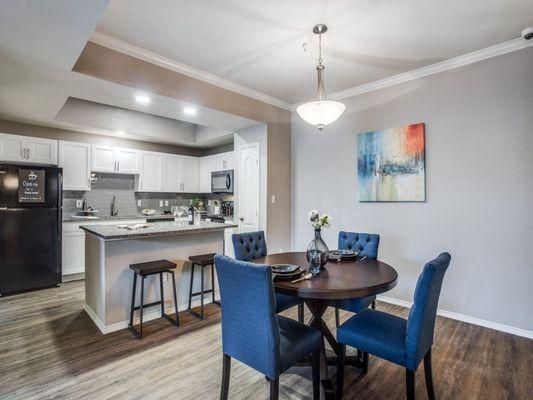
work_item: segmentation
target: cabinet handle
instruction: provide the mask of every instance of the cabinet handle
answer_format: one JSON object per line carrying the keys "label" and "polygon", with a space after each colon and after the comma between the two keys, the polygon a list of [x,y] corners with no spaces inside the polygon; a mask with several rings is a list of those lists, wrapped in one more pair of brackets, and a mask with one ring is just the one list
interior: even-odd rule
{"label": "cabinet handle", "polygon": [[27,154],[26,158],[29,159],[30,159],[30,149],[28,149],[30,148],[26,149],[26,154]]}
{"label": "cabinet handle", "polygon": [[24,150],[22,147],[20,150],[20,155],[21,159],[25,158],[24,155]]}
{"label": "cabinet handle", "polygon": [[120,163],[118,160],[117,165],[117,171],[120,171]]}

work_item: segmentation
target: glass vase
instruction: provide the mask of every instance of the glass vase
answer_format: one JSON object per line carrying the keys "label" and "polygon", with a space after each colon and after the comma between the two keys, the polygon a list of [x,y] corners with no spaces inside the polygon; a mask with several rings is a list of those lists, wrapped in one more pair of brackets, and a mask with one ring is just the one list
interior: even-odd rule
{"label": "glass vase", "polygon": [[306,252],[307,260],[309,264],[309,272],[315,275],[319,273],[328,260],[329,250],[326,244],[321,236],[321,229],[315,229],[314,234],[314,239],[310,243],[308,247]]}

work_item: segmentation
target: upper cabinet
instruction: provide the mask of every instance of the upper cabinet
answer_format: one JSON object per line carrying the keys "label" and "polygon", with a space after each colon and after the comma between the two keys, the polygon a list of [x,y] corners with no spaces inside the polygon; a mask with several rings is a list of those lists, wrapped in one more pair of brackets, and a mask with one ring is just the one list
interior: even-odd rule
{"label": "upper cabinet", "polygon": [[178,193],[182,192],[193,193],[198,193],[198,158],[194,157],[183,156],[150,152],[143,152],[141,158],[142,159],[141,172],[137,184],[138,190],[144,192],[159,192]]}
{"label": "upper cabinet", "polygon": [[0,133],[0,161],[27,163],[50,165],[57,165],[58,157],[58,141],[56,140],[38,138],[15,135]]}
{"label": "upper cabinet", "polygon": [[162,191],[171,193],[176,192],[181,192],[182,183],[180,178],[181,176],[181,157],[176,155],[164,154],[162,157]]}
{"label": "upper cabinet", "polygon": [[75,142],[59,141],[59,164],[63,169],[63,190],[78,190],[83,191],[90,190],[91,154],[91,146],[87,144]]}
{"label": "upper cabinet", "polygon": [[227,170],[235,168],[234,157],[234,152],[227,152],[201,157],[199,161],[198,191],[201,193],[211,193],[211,173],[215,171]]}
{"label": "upper cabinet", "polygon": [[162,153],[143,152],[141,155],[141,172],[138,185],[139,191],[152,192],[162,192]]}
{"label": "upper cabinet", "polygon": [[198,175],[199,161],[197,157],[181,156],[181,169],[180,173],[181,183],[181,192],[195,193],[198,192]]}
{"label": "upper cabinet", "polygon": [[140,155],[139,151],[127,149],[122,149],[97,145],[92,145],[92,171],[97,172],[119,173],[126,174],[136,174],[140,173]]}

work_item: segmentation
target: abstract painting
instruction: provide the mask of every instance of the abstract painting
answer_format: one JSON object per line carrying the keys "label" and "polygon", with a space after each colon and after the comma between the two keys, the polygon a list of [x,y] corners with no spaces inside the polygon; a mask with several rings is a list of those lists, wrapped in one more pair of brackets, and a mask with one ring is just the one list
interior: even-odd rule
{"label": "abstract painting", "polygon": [[385,130],[362,133],[358,135],[358,166],[359,202],[425,202],[425,125],[420,123]]}

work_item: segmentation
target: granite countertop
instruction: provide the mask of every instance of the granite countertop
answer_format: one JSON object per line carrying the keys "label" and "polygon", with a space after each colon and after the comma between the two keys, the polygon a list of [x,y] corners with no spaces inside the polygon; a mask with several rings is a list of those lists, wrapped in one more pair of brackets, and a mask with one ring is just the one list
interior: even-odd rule
{"label": "granite countertop", "polygon": [[90,225],[90,223],[80,226],[80,228],[105,240],[120,240],[137,239],[149,237],[166,236],[171,236],[192,233],[197,233],[213,231],[221,231],[228,228],[238,227],[238,224],[210,222],[202,221],[193,225],[189,225],[188,223],[183,221],[178,222],[162,222],[150,223],[148,228],[136,230],[119,229],[118,225]]}
{"label": "granite countertop", "polygon": [[[82,216],[74,215],[64,215],[62,221],[65,222],[87,222],[88,225],[93,221],[113,221],[130,220],[137,219],[142,220],[146,220],[147,216],[143,215],[134,215],[112,216],[108,216],[91,218],[87,218]],[[170,215],[155,215],[151,216],[148,216],[148,218],[167,218],[172,216]]]}

